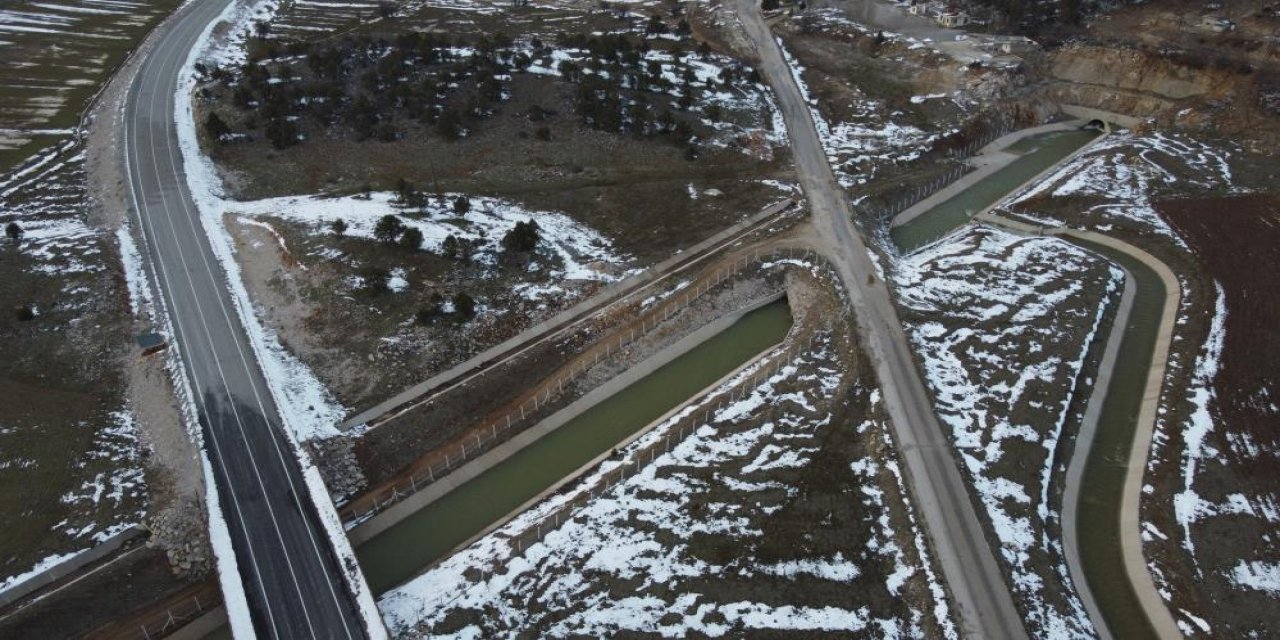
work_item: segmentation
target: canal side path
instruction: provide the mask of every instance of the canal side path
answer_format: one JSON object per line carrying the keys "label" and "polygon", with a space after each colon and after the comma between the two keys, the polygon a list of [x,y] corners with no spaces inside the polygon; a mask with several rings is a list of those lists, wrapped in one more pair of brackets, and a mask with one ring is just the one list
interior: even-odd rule
{"label": "canal side path", "polygon": [[[352,542],[357,545],[369,540],[512,456],[608,398],[620,392],[727,329],[750,312],[784,297],[786,293],[768,296],[735,312],[716,319],[622,372],[536,424],[516,434],[508,440],[443,476],[431,484],[348,531]],[[512,517],[564,485],[598,462],[594,460],[542,492],[536,497],[470,539],[462,547],[501,525]],[[731,376],[739,370],[752,364],[777,345],[772,345],[727,375]],[[705,391],[686,399],[670,411],[675,412],[698,399]],[[622,446],[652,428],[652,423],[618,445]]]}
{"label": "canal side path", "polygon": [[472,379],[485,374],[487,370],[520,356],[537,345],[573,330],[578,325],[687,269],[704,261],[758,231],[776,222],[797,204],[788,198],[774,204],[641,273],[612,284],[596,294],[445,371],[417,384],[345,420],[340,426],[343,431],[362,426],[373,427],[395,418]]}
{"label": "canal side path", "polygon": [[[1012,132],[998,138],[980,149],[976,155],[963,161],[975,170],[964,175],[949,185],[896,215],[890,223],[890,227],[898,227],[908,223],[952,198],[1017,160],[1023,156],[1008,149],[1025,138],[1047,133],[1078,130],[1088,122],[1083,119],[1041,125]],[[1048,169],[1055,169],[1085,150],[1102,138],[1098,137],[1093,143],[1087,144]],[[1031,182],[1037,182],[1043,176],[1037,175]]]}
{"label": "canal side path", "polygon": [[[1154,431],[1161,390],[1180,299],[1180,285],[1172,270],[1163,262],[1141,249],[1118,239],[1095,232],[1061,227],[1043,227],[1011,219],[988,212],[975,217],[975,222],[984,222],[1027,234],[1063,237],[1091,250],[1090,244],[1102,246],[1129,256],[1154,272],[1163,284],[1164,299],[1150,364],[1148,369],[1125,473],[1119,519],[1120,542],[1125,572],[1154,633],[1161,638],[1181,638],[1182,634],[1156,588],[1142,551],[1140,520],[1140,505],[1143,477]],[[1076,527],[1066,521],[1064,513],[1064,540],[1072,575],[1082,574]],[[1103,404],[1110,377],[1100,369],[1094,395],[1086,411],[1093,412],[1095,404]],[[1083,471],[1073,477],[1069,470],[1064,505],[1072,505],[1066,495],[1075,495],[1078,500]],[[1087,433],[1083,425],[1077,442],[1076,452],[1095,435],[1100,409],[1093,417],[1096,426]],[[1077,587],[1083,599],[1088,591],[1084,580],[1076,579]],[[1108,352],[1119,347],[1114,328],[1108,346]],[[1126,296],[1130,295],[1131,275],[1126,268]],[[1115,324],[1117,328],[1126,326],[1118,312]],[[1091,618],[1100,609],[1094,601],[1090,609]],[[1071,467],[1075,467],[1078,459],[1086,457],[1073,454]],[[1087,456],[1093,446],[1086,446],[1083,450]],[[1101,634],[1106,627],[1095,622]],[[1114,369],[1114,357],[1109,366]]]}
{"label": "canal side path", "polygon": [[904,471],[915,503],[919,506],[943,575],[953,597],[959,626],[965,636],[1016,639],[1027,635],[1005,578],[976,513],[968,484],[962,477],[949,440],[936,415],[887,288],[880,281],[866,244],[852,224],[852,215],[846,195],[837,184],[809,111],[777,41],[761,16],[756,0],[736,0],[733,9],[758,58],[758,67],[773,90],[789,134],[797,175],[808,200],[812,222],[811,245],[831,261],[853,306],[863,344],[871,356],[905,467]]}

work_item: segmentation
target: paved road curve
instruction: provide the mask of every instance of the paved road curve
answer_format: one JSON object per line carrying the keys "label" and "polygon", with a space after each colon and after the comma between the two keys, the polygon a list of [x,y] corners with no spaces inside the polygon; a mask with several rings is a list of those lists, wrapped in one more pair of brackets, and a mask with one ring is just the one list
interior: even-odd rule
{"label": "paved road curve", "polygon": [[799,177],[809,203],[820,244],[839,272],[857,311],[857,318],[874,359],[917,507],[921,509],[946,581],[958,609],[962,634],[971,637],[1010,639],[1027,635],[1001,571],[989,546],[954,457],[913,360],[903,329],[885,287],[877,281],[865,244],[852,225],[848,204],[834,177],[806,105],[777,44],[758,11],[754,0],[736,0],[737,13],[760,58],[761,70],[774,90],[788,129]]}
{"label": "paved road curve", "polygon": [[257,635],[263,638],[368,638],[356,601],[342,577],[339,561],[325,534],[305,486],[299,466],[283,436],[279,414],[225,287],[226,277],[213,254],[188,191],[175,127],[174,98],[181,69],[202,32],[227,7],[227,0],[194,0],[166,22],[145,54],[126,97],[122,145],[135,221],[145,233],[149,255],[174,327],[209,452]]}

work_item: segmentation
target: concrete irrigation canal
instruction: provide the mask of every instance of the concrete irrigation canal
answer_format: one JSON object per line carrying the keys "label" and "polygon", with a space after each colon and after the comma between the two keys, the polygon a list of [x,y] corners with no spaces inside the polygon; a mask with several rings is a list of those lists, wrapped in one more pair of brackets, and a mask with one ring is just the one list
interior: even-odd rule
{"label": "concrete irrigation canal", "polygon": [[991,154],[995,156],[1013,156],[1013,158],[995,158],[1000,162],[1009,162],[1005,166],[969,186],[950,198],[920,215],[896,223],[890,232],[892,240],[903,253],[909,253],[944,236],[952,230],[966,223],[976,214],[984,211],[1007,195],[1062,161],[1097,137],[1099,132],[1090,130],[1062,130],[1027,136]]}
{"label": "concrete irrigation canal", "polygon": [[726,329],[592,407],[490,469],[423,508],[358,547],[357,554],[373,592],[382,593],[416,575],[585,464],[604,453],[769,348],[782,342],[793,323],[787,301],[781,300],[749,312]]}
{"label": "concrete irrigation canal", "polygon": [[1165,287],[1161,279],[1151,268],[1124,252],[1077,238],[1070,238],[1071,242],[1096,252],[1124,268],[1133,277],[1135,285],[1134,299],[1107,388],[1092,445],[1089,450],[1079,491],[1077,537],[1082,567],[1090,590],[1112,637],[1130,639],[1158,638],[1143,609],[1129,576],[1122,547],[1122,514],[1125,486],[1134,439],[1166,296]]}
{"label": "concrete irrigation canal", "polygon": [[[1105,629],[1098,629],[1103,637],[1144,639],[1159,637],[1134,586],[1132,571],[1147,571],[1126,562],[1123,526],[1137,526],[1135,514],[1124,514],[1126,507],[1136,511],[1136,505],[1125,505],[1126,480],[1132,463],[1144,467],[1145,460],[1131,460],[1165,306],[1167,290],[1163,280],[1153,269],[1126,252],[1078,237],[1074,232],[1055,229],[1046,230],[984,214],[983,220],[1023,232],[1052,234],[1094,252],[1124,268],[1133,279],[1135,290],[1129,317],[1117,319],[1125,323],[1114,366],[1105,389],[1095,389],[1103,397],[1093,442],[1082,442],[1085,464],[1079,487],[1078,518],[1075,530],[1063,535],[1074,536],[1089,593]],[[892,228],[891,237],[904,254],[934,242],[1066,160],[1098,135],[1092,131],[1061,131],[1030,136],[1003,149],[1020,154],[1017,159],[936,206]]]}

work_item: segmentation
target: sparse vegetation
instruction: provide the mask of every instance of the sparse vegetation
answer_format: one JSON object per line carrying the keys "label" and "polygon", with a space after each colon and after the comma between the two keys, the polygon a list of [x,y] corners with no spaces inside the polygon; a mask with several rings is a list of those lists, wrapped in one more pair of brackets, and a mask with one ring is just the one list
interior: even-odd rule
{"label": "sparse vegetation", "polygon": [[382,217],[377,224],[374,230],[374,236],[380,242],[386,245],[392,245],[396,243],[400,237],[406,230],[406,226],[400,218],[391,214]]}
{"label": "sparse vegetation", "polygon": [[502,246],[506,251],[511,252],[527,253],[535,250],[540,237],[537,222],[532,220],[527,222],[519,222],[502,238]]}

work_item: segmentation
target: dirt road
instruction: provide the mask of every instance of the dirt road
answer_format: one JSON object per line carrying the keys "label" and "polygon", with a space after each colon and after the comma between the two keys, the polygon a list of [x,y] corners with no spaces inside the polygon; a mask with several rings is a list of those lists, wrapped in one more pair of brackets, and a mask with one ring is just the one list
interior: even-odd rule
{"label": "dirt road", "polygon": [[864,343],[874,360],[916,504],[921,509],[947,583],[953,595],[962,632],[967,637],[1002,638],[1026,638],[1022,621],[980,524],[965,483],[911,355],[908,342],[887,290],[877,277],[865,244],[853,227],[848,204],[833,175],[810,114],[779,47],[752,0],[735,0],[735,9],[759,56],[758,66],[773,89],[787,125],[801,184],[809,200],[815,231],[813,243],[837,267],[854,307]]}

